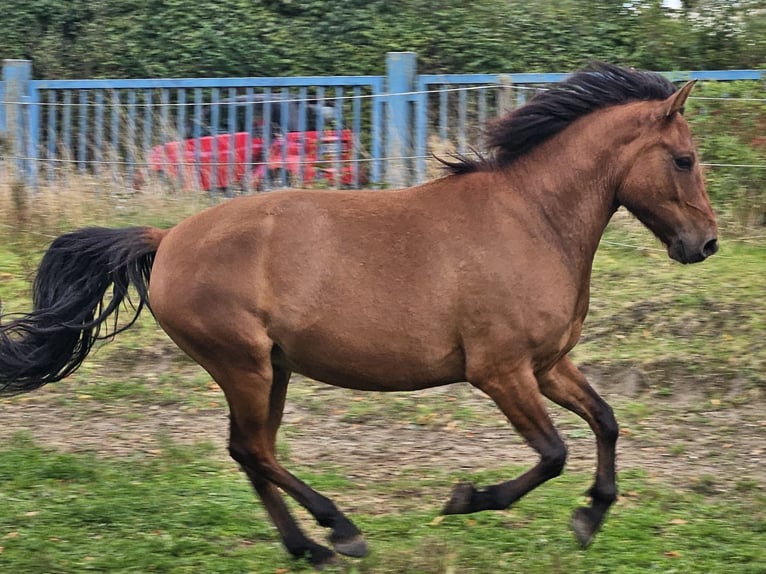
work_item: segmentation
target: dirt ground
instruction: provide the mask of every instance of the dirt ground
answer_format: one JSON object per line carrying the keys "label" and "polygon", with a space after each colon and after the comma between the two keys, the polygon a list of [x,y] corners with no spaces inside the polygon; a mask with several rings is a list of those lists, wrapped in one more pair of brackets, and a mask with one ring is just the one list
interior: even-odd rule
{"label": "dirt ground", "polygon": [[[489,399],[467,385],[455,385],[412,394],[401,400],[426,401],[431,405],[458,402],[469,409],[470,416],[419,425],[398,415],[389,419],[384,406],[376,410],[380,395],[356,393],[295,377],[290,385],[302,391],[287,404],[281,440],[286,443],[287,467],[331,468],[359,484],[382,483],[408,472],[461,472],[535,463],[536,456],[511,429]],[[766,408],[760,389],[744,388],[737,380],[720,383],[713,398],[690,377],[677,377],[671,394],[655,392],[650,376],[636,367],[611,371],[587,366],[583,370],[600,393],[614,406],[622,427],[617,456],[619,470],[641,469],[652,479],[713,494],[746,484],[761,489],[766,486]],[[226,460],[227,413],[224,407],[195,409],[183,404],[91,404],[86,408],[74,401],[61,400],[76,387],[51,385],[40,391],[0,402],[0,443],[22,430],[42,444],[71,452],[91,452],[101,456],[157,455],[168,438],[181,443],[213,442],[216,456]],[[589,471],[595,466],[595,442],[586,424],[552,404],[550,409],[569,448],[568,470]],[[366,417],[349,418],[346,407],[352,402],[368,401]]]}

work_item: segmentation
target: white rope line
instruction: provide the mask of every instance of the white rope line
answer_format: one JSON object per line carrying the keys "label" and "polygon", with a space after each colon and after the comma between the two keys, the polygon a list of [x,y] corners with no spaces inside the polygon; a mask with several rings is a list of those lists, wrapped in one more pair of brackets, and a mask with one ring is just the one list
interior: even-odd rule
{"label": "white rope line", "polygon": [[[603,239],[600,240],[600,245],[612,246],[632,249],[638,251],[646,251],[667,254],[667,249],[638,245],[630,244]],[[714,257],[718,259],[731,259],[733,256],[717,253]],[[733,238],[734,241],[739,241],[746,238]]]}
{"label": "white rope line", "polygon": [[735,97],[719,97],[697,96],[690,96],[689,99],[694,100],[724,101],[743,102],[766,102],[766,98],[757,98]]}
{"label": "white rope line", "polygon": [[[122,99],[118,102],[108,99],[99,103],[88,100],[84,103],[79,101],[65,102],[58,101],[54,102],[40,101],[36,102],[24,101],[6,101],[5,103],[23,106],[64,107],[88,107],[123,108],[131,106],[138,108],[185,107],[206,106],[222,106],[243,105],[249,103],[276,105],[283,103],[318,102],[331,102],[341,100],[384,98],[433,94],[445,92],[477,91],[500,88],[510,88],[516,90],[529,90],[536,91],[546,89],[538,87],[496,84],[486,84],[474,86],[462,85],[455,87],[415,91],[336,96],[329,92],[321,97],[314,96],[283,98],[276,96],[282,88],[273,88],[272,95],[277,99],[252,101],[187,101],[183,103],[146,101],[132,103]],[[136,88],[121,88],[120,90],[144,93],[148,89]],[[89,88],[88,90],[110,91],[115,89],[109,88]],[[150,88],[154,90],[166,89],[171,91],[185,88]],[[62,91],[79,92],[81,89],[67,89]],[[262,92],[254,92],[253,96],[265,94]],[[239,93],[237,97],[246,97],[246,95]],[[229,95],[225,95],[222,99],[227,100]],[[346,86],[348,90],[356,86]],[[218,88],[225,91],[229,88]]]}
{"label": "white rope line", "polygon": [[[545,83],[535,86],[508,84],[490,83],[481,85],[458,85],[454,87],[441,87],[432,89],[401,92],[387,92],[371,94],[345,95],[333,95],[330,91],[321,97],[314,96],[281,98],[276,95],[284,88],[273,88],[271,92],[275,99],[254,102],[240,101],[186,101],[182,103],[177,102],[145,101],[128,102],[127,100],[114,101],[110,98],[102,102],[86,101],[57,102],[41,101],[36,102],[24,101],[8,101],[4,103],[23,106],[60,107],[87,107],[122,108],[126,107],[145,108],[192,108],[198,106],[221,106],[242,105],[248,103],[276,105],[284,103],[316,102],[412,96],[456,92],[464,92],[501,89],[508,89],[524,91],[546,91]],[[739,102],[766,102],[766,98],[697,96],[691,95],[689,100]],[[142,94],[148,91],[165,90],[169,91],[190,90],[194,88],[119,88],[119,92],[131,92]],[[83,91],[115,91],[115,88],[72,88],[59,90],[47,89],[48,92],[60,91],[73,93]],[[366,88],[369,86],[351,86],[340,86],[345,89]],[[265,91],[254,91],[253,96],[263,96]],[[237,98],[246,96],[238,92]],[[227,100],[229,96],[225,94],[222,100]],[[217,88],[224,91],[230,88]]]}
{"label": "white rope line", "polygon": [[766,165],[756,164],[739,164],[717,163],[701,163],[700,165],[707,167],[715,167],[738,168],[745,168],[766,169]]}
{"label": "white rope line", "polygon": [[659,252],[663,253],[667,250],[653,247],[642,246],[617,242],[609,240],[601,239],[600,243],[603,244],[621,247],[630,248],[638,250],[647,251]]}

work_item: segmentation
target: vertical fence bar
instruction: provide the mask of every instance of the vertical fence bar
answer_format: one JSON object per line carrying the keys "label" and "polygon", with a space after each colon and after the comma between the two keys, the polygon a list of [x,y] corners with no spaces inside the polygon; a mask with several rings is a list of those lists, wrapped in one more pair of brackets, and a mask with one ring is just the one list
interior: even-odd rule
{"label": "vertical fence bar", "polygon": [[245,192],[250,191],[253,172],[253,140],[254,118],[253,110],[254,106],[253,87],[247,87],[245,93],[245,100],[246,104],[245,111],[245,146],[244,161],[243,188]]}
{"label": "vertical fence bar", "polygon": [[79,90],[78,121],[78,143],[77,162],[78,172],[82,174],[86,172],[87,162],[87,134],[88,112],[88,92],[85,90]]}
{"label": "vertical fence bar", "polygon": [[342,187],[344,173],[346,168],[344,163],[342,163],[343,145],[343,133],[344,125],[343,114],[344,92],[343,87],[335,87],[335,94],[334,116],[335,124],[335,148],[333,168],[335,176],[334,179],[334,186],[338,188]]}
{"label": "vertical fence bar", "polygon": [[416,172],[416,183],[422,182],[427,178],[426,169],[426,161],[428,141],[428,95],[425,84],[418,84],[418,93],[415,98],[415,143],[414,147]]}
{"label": "vertical fence bar", "polygon": [[140,162],[141,162],[141,171],[148,172],[148,158],[152,142],[153,126],[153,115],[154,111],[153,100],[153,91],[150,89],[145,89],[143,93],[144,114],[143,115],[143,139]]}
{"label": "vertical fence bar", "polygon": [[136,157],[135,149],[136,135],[136,91],[132,89],[128,91],[128,114],[127,125],[126,156],[126,163],[127,161],[126,172],[128,177],[128,181],[132,182],[134,178]]}
{"label": "vertical fence bar", "polygon": [[[70,162],[74,155],[72,149],[71,127],[72,119],[72,94],[71,90],[64,90],[63,93],[62,127],[63,133],[63,148],[61,154],[64,162]],[[64,163],[61,167],[68,167]]]}
{"label": "vertical fence bar", "polygon": [[194,113],[193,142],[194,148],[193,152],[194,162],[194,186],[202,187],[201,154],[201,141],[200,141],[202,117],[202,92],[201,88],[194,88]]}
{"label": "vertical fence bar", "polygon": [[449,123],[448,118],[449,96],[446,85],[441,85],[439,92],[439,137],[442,142],[447,142],[449,138]]}
{"label": "vertical fence bar", "polygon": [[[316,145],[316,157],[321,162],[324,158],[325,151],[324,136],[325,126],[323,110],[325,102],[323,86],[318,86],[316,90],[316,104],[319,111],[316,115],[316,124],[315,129],[317,134]],[[323,176],[322,175],[315,170],[314,175],[315,180]]]}
{"label": "vertical fence bar", "polygon": [[39,138],[40,126],[40,101],[39,90],[32,86],[30,86],[29,90],[27,110],[27,154],[27,165],[26,176],[27,184],[33,189],[37,189],[40,152]]}
{"label": "vertical fence bar", "polygon": [[[321,163],[324,159],[325,150],[324,141],[324,115],[322,111],[324,108],[324,86],[317,86],[316,97],[317,95],[317,110],[319,110],[314,116],[316,123],[315,128],[317,136],[316,141],[316,162]],[[314,170],[314,179],[316,180],[323,175]]]}
{"label": "vertical fence bar", "polygon": [[511,111],[512,106],[512,89],[513,85],[511,77],[505,73],[498,76],[499,88],[497,94],[497,116],[500,116]]}
{"label": "vertical fence bar", "polygon": [[6,134],[7,130],[6,110],[6,106],[5,104],[6,100],[5,91],[5,81],[0,80],[0,134]]}
{"label": "vertical fence bar", "polygon": [[[159,93],[160,99],[160,129],[162,136],[163,149],[162,153],[163,169],[168,169],[167,176],[171,176],[174,172],[168,167],[169,161],[167,150],[164,144],[175,139],[171,132],[169,118],[169,111],[170,105],[169,90],[165,88],[161,88]],[[177,151],[175,159],[176,165],[175,175],[180,175],[183,170],[182,165],[177,165],[182,159],[183,145]]]}
{"label": "vertical fence bar", "polygon": [[298,139],[299,152],[297,176],[297,183],[299,187],[304,187],[306,168],[306,141],[307,119],[307,87],[300,87],[298,94],[299,101],[298,104],[298,124],[297,126],[299,134]]}
{"label": "vertical fence bar", "polygon": [[226,185],[229,196],[233,193],[235,174],[234,168],[238,160],[237,154],[236,135],[240,127],[237,125],[238,111],[238,102],[236,98],[236,88],[229,88],[228,93],[228,131],[227,162],[227,176]]}
{"label": "vertical fence bar", "polygon": [[462,154],[466,152],[467,146],[466,124],[467,122],[467,92],[464,86],[460,86],[459,90],[458,103],[458,152]]}
{"label": "vertical fence bar", "polygon": [[111,98],[112,102],[110,134],[111,143],[110,156],[110,170],[113,181],[118,181],[119,143],[120,119],[120,95],[118,90],[112,88],[111,93]]}
{"label": "vertical fence bar", "polygon": [[54,181],[56,172],[55,167],[57,152],[56,132],[57,120],[57,92],[54,90],[48,90],[48,97],[47,138],[47,166],[48,182]]}
{"label": "vertical fence bar", "polygon": [[99,176],[102,171],[104,133],[104,93],[102,89],[97,89],[94,95],[94,128],[95,132],[94,153],[94,162],[93,169],[95,175]]}
{"label": "vertical fence bar", "polygon": [[486,92],[487,93],[486,88],[480,88],[477,95],[478,99],[478,125],[482,130],[486,123],[487,119]]}
{"label": "vertical fence bar", "polygon": [[17,148],[17,161],[18,177],[19,181],[26,181],[27,175],[27,167],[28,161],[26,157],[27,153],[25,142],[25,109],[28,99],[27,95],[21,94],[18,98],[17,105],[14,109],[14,124],[15,128],[14,141],[14,147]]}
{"label": "vertical fence bar", "polygon": [[516,107],[520,107],[522,106],[526,103],[527,99],[527,94],[526,90],[522,89],[517,89],[516,92],[517,92],[516,97]]}
{"label": "vertical fence bar", "polygon": [[[184,180],[187,174],[187,167],[186,163],[187,153],[185,140],[187,136],[186,131],[186,91],[183,87],[177,90],[176,97],[177,114],[176,119],[176,134],[175,138],[178,142],[176,162],[177,160],[177,176],[179,185],[183,190],[184,184]],[[168,141],[163,135],[162,143]]]}
{"label": "vertical fence bar", "polygon": [[372,158],[371,173],[370,179],[372,184],[378,186],[382,183],[382,172],[383,138],[382,119],[383,97],[384,89],[382,85],[377,85],[372,97],[371,123],[372,125],[372,131],[371,138],[372,142],[371,147]]}
{"label": "vertical fence bar", "polygon": [[282,88],[280,95],[280,135],[281,139],[280,158],[280,186],[284,188],[288,186],[288,176],[287,165],[289,141],[288,142],[289,124],[289,117],[290,95],[287,88]]}
{"label": "vertical fence bar", "polygon": [[263,143],[262,148],[261,166],[259,166],[258,171],[262,179],[262,189],[270,189],[270,170],[272,138],[272,110],[271,103],[272,93],[270,88],[265,88],[263,95],[263,128],[262,139]]}
{"label": "vertical fence bar", "polygon": [[211,145],[210,178],[210,192],[216,191],[219,186],[218,177],[218,170],[220,161],[218,139],[220,115],[220,88],[212,88],[210,104],[211,108],[211,123],[210,127]]}
{"label": "vertical fence bar", "polygon": [[5,117],[4,121],[5,133],[11,138],[12,154],[15,159],[15,166],[16,170],[15,177],[22,181],[26,179],[26,168],[24,158],[27,154],[27,148],[24,144],[24,115],[22,110],[24,106],[25,98],[29,91],[29,85],[32,75],[32,65],[30,60],[6,59],[3,62],[3,97]]}
{"label": "vertical fence bar", "polygon": [[355,86],[353,90],[352,129],[351,155],[350,155],[352,174],[352,187],[356,189],[360,183],[360,145],[361,123],[361,86]]}
{"label": "vertical fence bar", "polygon": [[410,183],[411,179],[410,161],[411,149],[410,103],[412,99],[410,94],[413,90],[416,71],[416,54],[412,52],[392,52],[387,54],[386,62],[387,76],[387,124],[386,128],[388,148],[387,152],[388,158],[386,175],[387,182],[394,187],[405,187]]}

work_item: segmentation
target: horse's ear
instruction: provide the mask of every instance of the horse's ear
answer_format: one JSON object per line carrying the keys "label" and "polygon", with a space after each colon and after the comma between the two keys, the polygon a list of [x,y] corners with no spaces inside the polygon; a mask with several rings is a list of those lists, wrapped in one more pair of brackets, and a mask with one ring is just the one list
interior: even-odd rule
{"label": "horse's ear", "polygon": [[665,117],[669,118],[678,113],[683,113],[685,103],[693,87],[697,80],[691,80],[685,84],[685,85],[666,100],[666,108]]}

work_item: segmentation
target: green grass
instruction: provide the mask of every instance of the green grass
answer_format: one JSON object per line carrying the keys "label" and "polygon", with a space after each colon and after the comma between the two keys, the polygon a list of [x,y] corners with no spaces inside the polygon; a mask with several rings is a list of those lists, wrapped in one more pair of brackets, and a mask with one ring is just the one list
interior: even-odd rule
{"label": "green grass", "polygon": [[[648,237],[646,231],[635,222],[620,221],[608,229],[595,261],[591,287],[591,309],[583,331],[583,338],[572,354],[577,362],[603,365],[630,365],[659,370],[660,377],[652,377],[665,395],[672,394],[673,370],[678,367],[688,373],[697,373],[703,381],[744,377],[749,382],[763,386],[766,369],[766,275],[766,241],[754,244],[723,237],[721,252],[702,264],[683,266],[669,260],[659,245]],[[650,249],[638,249],[632,246],[642,246]]]}
{"label": "green grass", "polygon": [[[489,572],[562,573],[719,572],[752,574],[764,572],[762,544],[766,529],[766,500],[762,491],[745,484],[732,496],[708,496],[657,483],[642,473],[622,473],[623,495],[591,549],[580,551],[568,529],[569,516],[591,478],[583,474],[567,474],[538,489],[508,511],[437,518],[440,506],[426,500],[396,511],[396,499],[416,486],[446,497],[453,482],[464,475],[410,473],[403,481],[369,486],[363,496],[351,480],[332,472],[304,472],[296,471],[319,490],[341,499],[341,506],[353,506],[354,498],[374,496],[375,502],[352,514],[371,544],[372,554],[363,560],[346,560],[339,571],[365,573],[406,573]],[[121,459],[65,454],[42,448],[20,435],[0,452],[0,561],[2,570],[19,574],[99,572],[214,573],[239,572],[278,573],[310,571],[306,563],[293,561],[283,552],[276,533],[236,467],[213,461],[207,446],[182,447],[166,442],[159,457]],[[477,474],[482,484],[508,479],[520,470],[511,468]]]}
{"label": "green grass", "polygon": [[[536,490],[509,511],[434,520],[454,481],[471,477],[483,485],[513,477],[520,469],[496,469],[473,476],[444,469],[405,469],[389,482],[359,484],[348,478],[349,468],[320,466],[302,469],[289,467],[352,514],[371,544],[373,554],[361,561],[347,561],[342,571],[362,573],[600,573],[686,572],[766,573],[762,547],[766,533],[763,483],[755,476],[728,477],[729,489],[722,493],[722,477],[706,474],[665,485],[638,471],[620,473],[622,497],[592,548],[579,550],[568,528],[569,517],[591,480],[587,474],[568,474]],[[202,573],[233,572],[283,573],[310,571],[306,565],[288,560],[274,530],[235,465],[220,463],[207,447],[182,447],[165,441],[157,453],[110,459],[45,450],[21,436],[0,450],[0,571],[17,573],[144,572]],[[750,243],[723,237],[721,253],[703,264],[684,267],[670,261],[645,230],[631,220],[618,219],[608,230],[594,265],[591,312],[573,359],[615,375],[610,384],[629,368],[640,369],[649,388],[614,401],[619,420],[637,449],[644,439],[658,443],[657,416],[672,421],[680,431],[666,445],[669,459],[681,459],[694,449],[691,440],[697,432],[715,433],[723,445],[738,433],[756,433],[759,429],[725,428],[709,412],[761,403],[766,389],[766,241]],[[113,408],[131,421],[152,415],[151,406],[172,405],[184,410],[225,409],[222,395],[203,371],[179,354],[147,312],[135,327],[97,349],[74,376],[49,389],[51,399],[77,418]],[[37,202],[23,222],[15,221],[0,199],[0,269],[0,293],[6,313],[30,310],[30,281],[46,243],[54,236],[84,225],[170,224],[210,203],[199,198],[125,198],[64,196]],[[490,403],[477,400],[467,386],[413,395],[354,393],[303,380],[291,386],[289,400],[314,418],[332,415],[342,422],[369,426],[403,424],[444,431],[508,425]],[[567,439],[590,437],[590,430],[573,415],[564,415],[558,426]],[[285,435],[300,440],[300,425],[284,426]],[[692,389],[699,397],[679,409]]]}
{"label": "green grass", "polygon": [[[735,235],[727,235],[729,225],[722,232],[720,253],[702,264],[685,266],[670,261],[658,242],[636,221],[619,214],[608,228],[595,260],[591,288],[591,308],[581,341],[571,355],[578,362],[618,368],[631,364],[658,373],[652,378],[665,395],[672,395],[676,367],[697,375],[712,388],[719,379],[744,378],[749,385],[766,388],[766,336],[766,238],[750,242],[738,240]],[[120,197],[82,192],[40,193],[22,219],[0,188],[0,243],[0,295],[6,312],[26,312],[30,305],[30,280],[49,239],[75,228],[91,225],[122,226],[140,224],[167,226],[216,202],[209,197],[193,195],[171,195]],[[90,357],[84,373],[96,373],[106,364],[122,363],[130,366],[145,359],[146,349],[169,342],[147,312],[136,326]],[[439,420],[438,413],[429,413],[427,404],[419,405],[418,424],[428,426]],[[349,409],[348,419],[363,422],[375,416],[360,405]],[[391,399],[392,411],[404,413],[409,407]],[[465,411],[452,418],[477,419],[473,412]],[[758,237],[760,230],[748,230],[748,234]]]}

